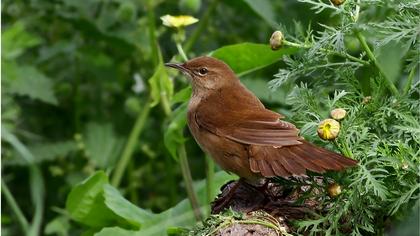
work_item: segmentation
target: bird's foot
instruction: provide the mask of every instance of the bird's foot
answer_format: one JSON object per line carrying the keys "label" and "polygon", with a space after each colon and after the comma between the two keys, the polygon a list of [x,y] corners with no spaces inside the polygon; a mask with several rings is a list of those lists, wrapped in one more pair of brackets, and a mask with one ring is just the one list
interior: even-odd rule
{"label": "bird's foot", "polygon": [[219,213],[225,209],[230,207],[234,210],[244,212],[249,212],[255,210],[256,206],[263,205],[267,199],[265,193],[262,189],[266,188],[265,184],[258,187],[248,183],[244,180],[241,179],[235,182],[231,182],[222,187],[222,193],[218,197],[212,204],[212,214],[216,214]]}

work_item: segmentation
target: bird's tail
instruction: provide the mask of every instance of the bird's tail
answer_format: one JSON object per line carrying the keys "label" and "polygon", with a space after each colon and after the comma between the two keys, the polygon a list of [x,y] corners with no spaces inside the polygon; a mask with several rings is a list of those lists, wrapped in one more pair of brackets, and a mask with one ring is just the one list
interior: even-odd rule
{"label": "bird's tail", "polygon": [[316,146],[306,141],[302,140],[303,144],[278,148],[273,147],[261,146],[255,150],[255,147],[250,156],[250,166],[252,171],[258,173],[258,172],[265,177],[272,177],[279,176],[284,177],[306,175],[307,170],[318,173],[323,173],[329,170],[336,171],[342,170],[349,167],[356,166],[358,162],[357,161],[343,156],[337,153]]}

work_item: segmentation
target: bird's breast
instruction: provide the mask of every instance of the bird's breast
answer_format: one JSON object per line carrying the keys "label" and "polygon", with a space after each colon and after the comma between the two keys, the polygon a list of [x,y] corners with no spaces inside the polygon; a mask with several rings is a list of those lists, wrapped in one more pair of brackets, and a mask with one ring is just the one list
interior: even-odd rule
{"label": "bird's breast", "polygon": [[250,169],[249,165],[247,145],[240,144],[215,134],[207,130],[199,125],[196,119],[197,112],[194,102],[191,103],[188,111],[187,122],[191,133],[196,141],[203,150],[205,152],[210,155],[217,164],[223,169],[236,174],[249,180],[252,180],[258,178]]}

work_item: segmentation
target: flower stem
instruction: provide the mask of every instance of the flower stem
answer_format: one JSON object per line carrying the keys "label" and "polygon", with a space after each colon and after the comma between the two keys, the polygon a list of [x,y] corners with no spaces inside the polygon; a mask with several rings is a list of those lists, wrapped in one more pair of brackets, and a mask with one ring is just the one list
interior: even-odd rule
{"label": "flower stem", "polygon": [[367,43],[365,38],[361,33],[360,31],[355,31],[355,35],[358,39],[361,44],[361,45],[365,51],[366,51],[367,55],[373,64],[379,71],[385,80],[386,83],[391,92],[396,96],[400,95],[397,89],[393,83],[387,76],[383,70],[381,68],[377,60]]}
{"label": "flower stem", "polygon": [[1,186],[2,192],[3,193],[6,200],[11,209],[15,214],[24,234],[27,234],[28,232],[29,226],[28,222],[25,217],[15,199],[14,198],[5,182],[4,182],[2,178],[1,182]]}
{"label": "flower stem", "polygon": [[159,53],[156,35],[155,18],[154,9],[154,4],[149,1],[148,0],[147,7],[147,18],[148,22],[149,38],[151,48],[152,52],[151,54],[153,63],[153,65],[157,65],[159,60]]}
{"label": "flower stem", "polygon": [[188,163],[186,149],[185,151],[185,147],[182,143],[178,149],[178,154],[182,173],[188,196],[193,209],[194,215],[197,221],[201,221],[202,219],[199,203],[193,188],[193,183],[190,170]]}
{"label": "flower stem", "polygon": [[176,42],[176,46],[179,53],[183,59],[184,61],[188,61],[188,58],[185,53],[180,43],[178,42]]}
{"label": "flower stem", "polygon": [[138,116],[132,129],[127,142],[124,148],[122,155],[117,164],[114,174],[113,174],[111,182],[113,186],[118,187],[121,181],[122,177],[131,158],[137,143],[140,135],[143,129],[148,116],[150,111],[150,97],[145,103],[143,111]]}
{"label": "flower stem", "polygon": [[[349,59],[349,60],[357,62],[364,65],[370,65],[369,62],[366,61],[348,54],[346,53],[342,53],[326,49],[322,48],[320,50],[324,52],[330,53],[334,55]],[[285,45],[293,47],[308,49],[312,47],[312,45],[308,44],[302,44],[290,42],[286,40],[284,40],[283,43]]]}

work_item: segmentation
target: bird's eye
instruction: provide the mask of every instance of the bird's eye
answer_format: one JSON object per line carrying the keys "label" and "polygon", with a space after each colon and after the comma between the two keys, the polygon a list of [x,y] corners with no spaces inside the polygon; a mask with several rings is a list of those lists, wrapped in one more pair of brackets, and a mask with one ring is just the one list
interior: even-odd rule
{"label": "bird's eye", "polygon": [[198,72],[199,72],[199,74],[203,76],[204,75],[208,73],[208,70],[205,68],[200,68]]}

